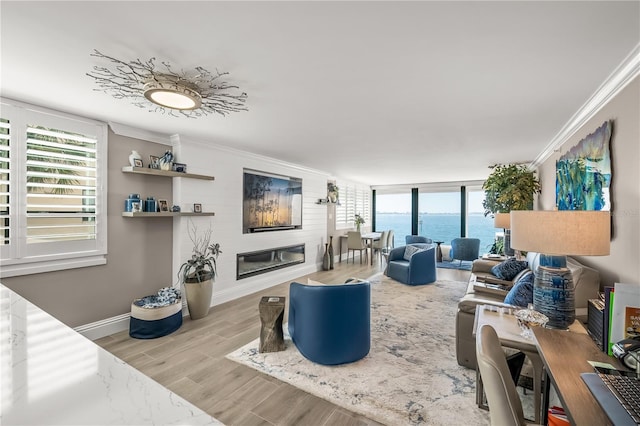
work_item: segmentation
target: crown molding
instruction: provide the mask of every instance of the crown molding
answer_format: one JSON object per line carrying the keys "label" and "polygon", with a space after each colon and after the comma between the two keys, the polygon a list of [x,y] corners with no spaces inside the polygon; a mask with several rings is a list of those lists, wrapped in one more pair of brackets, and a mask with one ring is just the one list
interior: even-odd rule
{"label": "crown molding", "polygon": [[616,69],[612,72],[604,82],[571,118],[531,164],[532,168],[537,168],[565,143],[571,137],[581,128],[612,99],[623,89],[640,74],[640,42],[635,47]]}
{"label": "crown molding", "polygon": [[167,135],[138,128],[123,124],[114,122],[109,122],[108,125],[115,134],[132,138],[153,142],[166,145],[171,145],[171,137]]}

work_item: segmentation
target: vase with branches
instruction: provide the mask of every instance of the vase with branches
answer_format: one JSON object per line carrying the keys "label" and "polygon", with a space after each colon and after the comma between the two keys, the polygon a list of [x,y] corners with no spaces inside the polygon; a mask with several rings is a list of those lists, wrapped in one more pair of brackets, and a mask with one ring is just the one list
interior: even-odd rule
{"label": "vase with branches", "polygon": [[361,228],[361,224],[362,226],[365,222],[364,218],[359,214],[355,214],[355,222],[357,231],[360,232]]}
{"label": "vase with branches", "polygon": [[187,231],[190,239],[193,245],[193,253],[190,259],[183,263],[178,272],[178,276],[179,280],[184,286],[187,299],[187,304],[191,318],[196,319],[202,318],[207,315],[211,304],[212,288],[212,284],[217,274],[217,258],[222,251],[220,249],[220,244],[211,241],[213,232],[211,226],[201,234],[198,234],[198,230],[193,222],[189,222]]}

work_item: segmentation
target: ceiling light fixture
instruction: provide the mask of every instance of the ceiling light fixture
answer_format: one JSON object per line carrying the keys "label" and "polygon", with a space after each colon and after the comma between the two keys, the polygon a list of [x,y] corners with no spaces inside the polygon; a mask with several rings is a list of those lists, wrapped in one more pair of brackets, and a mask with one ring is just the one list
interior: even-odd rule
{"label": "ceiling light fixture", "polygon": [[105,55],[95,49],[91,56],[109,60],[116,65],[114,69],[94,65],[93,72],[86,74],[95,80],[99,87],[95,90],[110,94],[117,99],[130,99],[133,104],[141,108],[146,108],[151,112],[161,112],[169,115],[195,118],[215,113],[225,116],[228,112],[246,111],[245,102],[248,94],[239,91],[239,87],[220,80],[229,73],[212,73],[198,66],[190,77],[184,71],[174,72],[168,63],[162,62],[163,70],[157,70],[154,57],[145,62],[138,60],[126,62]]}

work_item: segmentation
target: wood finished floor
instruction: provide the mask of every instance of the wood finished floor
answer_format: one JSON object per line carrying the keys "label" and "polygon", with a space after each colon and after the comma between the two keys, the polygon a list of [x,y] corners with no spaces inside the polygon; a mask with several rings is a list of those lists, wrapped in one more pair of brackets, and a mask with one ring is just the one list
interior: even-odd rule
{"label": "wood finished floor", "polygon": [[[350,277],[366,278],[381,270],[379,260],[371,266],[343,262],[335,264],[335,269],[330,271],[320,271],[286,282],[256,293],[213,307],[207,317],[192,322],[187,315],[180,330],[161,338],[148,340],[132,339],[126,331],[99,339],[94,342],[227,425],[377,425],[380,424],[363,416],[349,411],[257,371],[226,359],[225,355],[258,337],[260,326],[258,304],[261,296],[272,295],[286,296],[288,305],[288,288],[291,281],[306,282],[307,277],[322,282],[341,282]],[[468,280],[469,272],[438,268],[438,278],[462,281]]]}

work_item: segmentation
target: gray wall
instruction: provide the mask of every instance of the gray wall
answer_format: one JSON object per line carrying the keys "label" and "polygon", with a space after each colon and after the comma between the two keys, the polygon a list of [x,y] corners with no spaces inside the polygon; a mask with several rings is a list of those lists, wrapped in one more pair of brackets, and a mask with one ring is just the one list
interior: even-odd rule
{"label": "gray wall", "polygon": [[582,262],[601,271],[601,285],[611,285],[616,282],[640,284],[640,77],[639,76],[607,104],[539,168],[542,187],[538,208],[551,211],[555,206],[555,163],[557,159],[586,136],[595,131],[605,120],[613,120],[613,128],[611,144],[612,168],[612,188],[611,192],[613,227],[610,256],[579,258]]}
{"label": "gray wall", "polygon": [[172,190],[171,179],[135,175],[122,173],[120,169],[128,164],[128,157],[133,148],[142,154],[146,165],[149,154],[161,155],[168,146],[116,135],[109,130],[108,171],[108,253],[106,265],[22,276],[3,279],[2,283],[71,327],[82,325],[130,312],[131,300],[156,292],[158,288],[170,285],[172,252],[172,218],[139,219],[122,217],[123,203],[129,193],[139,193],[144,197],[151,195],[171,200]]}

